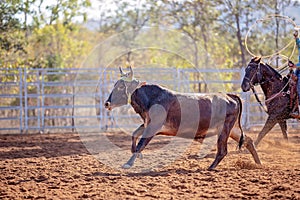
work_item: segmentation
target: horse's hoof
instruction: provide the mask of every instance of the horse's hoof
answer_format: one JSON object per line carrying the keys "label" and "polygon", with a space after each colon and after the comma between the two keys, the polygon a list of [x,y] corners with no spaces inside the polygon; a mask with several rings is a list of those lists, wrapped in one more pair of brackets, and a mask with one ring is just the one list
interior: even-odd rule
{"label": "horse's hoof", "polygon": [[132,165],[130,165],[126,163],[127,164],[125,164],[121,167],[124,169],[128,169],[132,167]]}
{"label": "horse's hoof", "polygon": [[138,153],[137,156],[139,159],[143,159],[143,154],[142,153]]}

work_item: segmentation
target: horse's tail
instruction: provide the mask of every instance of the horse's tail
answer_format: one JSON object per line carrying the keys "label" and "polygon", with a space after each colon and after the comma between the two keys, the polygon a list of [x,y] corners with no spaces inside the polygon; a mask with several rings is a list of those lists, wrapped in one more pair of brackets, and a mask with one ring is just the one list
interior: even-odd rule
{"label": "horse's tail", "polygon": [[238,96],[234,94],[227,94],[232,98],[238,103],[239,111],[237,120],[238,126],[241,132],[241,134],[238,146],[239,148],[240,150],[243,144],[245,139],[245,135],[242,128],[241,123],[242,107],[242,101],[239,96]]}

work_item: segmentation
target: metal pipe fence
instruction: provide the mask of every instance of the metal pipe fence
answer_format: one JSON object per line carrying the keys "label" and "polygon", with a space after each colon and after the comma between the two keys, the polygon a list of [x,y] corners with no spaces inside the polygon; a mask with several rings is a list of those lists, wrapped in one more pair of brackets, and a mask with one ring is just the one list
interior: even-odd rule
{"label": "metal pipe fence", "polygon": [[[72,132],[80,130],[88,131],[92,131],[121,128],[126,131],[131,131],[138,126],[142,121],[129,105],[117,109],[112,112],[105,110],[103,103],[107,97],[119,75],[118,69],[56,69],[23,69],[0,69],[0,133],[19,133]],[[242,123],[244,128],[249,128],[263,125],[267,116],[256,101],[251,93],[242,93],[240,87],[241,79],[245,70],[237,69],[183,69],[175,68],[135,68],[134,73],[138,79],[151,83],[159,84],[176,91],[185,92],[227,92],[239,94],[244,102],[244,107],[242,117]],[[298,128],[298,123],[294,120],[289,120],[288,125]],[[264,99],[261,93],[259,98]]]}

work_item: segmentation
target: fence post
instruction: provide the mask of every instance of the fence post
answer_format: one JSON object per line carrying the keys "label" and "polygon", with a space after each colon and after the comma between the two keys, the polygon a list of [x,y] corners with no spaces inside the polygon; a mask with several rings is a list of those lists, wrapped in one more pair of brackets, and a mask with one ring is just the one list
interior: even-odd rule
{"label": "fence post", "polygon": [[74,133],[76,129],[75,124],[75,115],[74,117],[75,111],[75,89],[76,85],[75,85],[77,73],[78,74],[81,72],[79,71],[73,71],[71,78],[72,84],[72,109],[71,113],[72,117],[71,119],[72,131]]}
{"label": "fence post", "polygon": [[23,106],[23,98],[22,100],[23,96],[23,83],[22,85],[23,80],[22,69],[20,68],[18,68],[19,74],[19,97],[20,101],[19,99],[20,103],[19,101],[20,105],[19,109],[20,121],[19,130],[22,135],[23,131],[23,127],[22,125],[23,119],[23,114],[22,112],[23,108],[22,104]]}
{"label": "fence post", "polygon": [[[247,113],[246,111],[247,103],[242,103],[245,105],[243,105],[242,116],[242,126],[245,127],[246,127],[247,119]],[[240,83],[242,83],[244,75],[245,75],[243,68],[243,66],[240,71]],[[241,95],[243,102],[247,101],[246,100],[246,97],[244,92],[243,91]]]}
{"label": "fence post", "polygon": [[41,109],[42,107],[41,112],[41,119],[42,117],[41,121],[42,125],[41,124],[42,129],[42,131],[41,129],[42,133],[44,133],[45,123],[45,119],[44,115],[45,111],[44,105],[45,107],[44,98],[44,70],[42,70],[41,73],[42,77],[41,86]]}
{"label": "fence post", "polygon": [[41,86],[40,79],[40,74],[38,70],[36,72],[36,81],[35,83],[37,87],[37,94],[36,98],[37,102],[37,119],[38,117],[37,122],[38,131],[40,132],[41,130],[41,104],[40,100],[41,102],[40,97],[40,84]]}
{"label": "fence post", "polygon": [[25,120],[24,123],[25,129],[25,133],[28,133],[28,102],[27,98],[28,94],[27,87],[27,70],[25,66],[24,71],[24,113],[25,111],[24,116]]}
{"label": "fence post", "polygon": [[[242,120],[241,118],[242,123],[242,127],[246,128],[247,130],[248,126],[247,127],[248,123],[248,104],[244,102],[247,102],[247,94],[243,92],[242,92],[241,96],[244,103],[243,102],[243,107],[244,109],[242,111]],[[240,71],[240,85],[242,82],[243,78],[245,74],[245,71],[243,66]]]}
{"label": "fence post", "polygon": [[181,87],[181,81],[180,77],[181,79],[180,74],[180,69],[179,68],[175,68],[177,73],[176,73],[177,87],[177,91],[182,92],[180,91]]}
{"label": "fence post", "polygon": [[[95,99],[99,99],[99,103],[98,101],[97,103],[96,101],[96,106],[97,104],[98,103],[99,115],[99,130],[103,129],[105,122],[103,123],[104,116],[102,108],[103,107],[102,103],[102,99],[103,93],[102,95],[103,91],[102,93],[101,82],[103,86],[104,84],[105,86],[103,87],[108,87],[105,85],[107,85],[105,81],[105,78],[102,78],[104,77],[106,77],[106,72],[104,69],[103,73],[99,72],[99,80],[97,84],[96,88],[98,88],[98,94],[95,95],[99,95],[99,98],[98,97]],[[101,75],[104,76],[102,77],[101,78]]]}

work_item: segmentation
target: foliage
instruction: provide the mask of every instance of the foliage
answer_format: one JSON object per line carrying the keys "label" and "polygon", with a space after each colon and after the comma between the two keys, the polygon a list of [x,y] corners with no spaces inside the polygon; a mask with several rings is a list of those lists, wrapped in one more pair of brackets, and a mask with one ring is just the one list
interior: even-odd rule
{"label": "foliage", "polygon": [[[245,51],[244,40],[247,32],[252,24],[265,14],[278,14],[285,15],[285,7],[290,6],[300,7],[298,1],[282,0],[274,0],[267,2],[259,1],[224,0],[212,1],[196,0],[172,1],[160,0],[121,1],[113,0],[108,3],[100,0],[99,14],[100,18],[98,32],[88,30],[75,23],[78,19],[86,20],[86,9],[92,3],[88,0],[58,0],[53,2],[41,0],[11,0],[0,2],[0,40],[1,44],[0,53],[0,66],[13,68],[23,66],[39,68],[65,68],[78,67],[84,58],[100,38],[104,38],[117,33],[132,30],[132,34],[127,34],[120,42],[129,49],[128,54],[123,56],[126,61],[146,59],[153,63],[162,63],[162,65],[175,65],[184,67],[189,65],[175,56],[171,57],[166,53],[161,53],[150,51],[142,55],[138,55],[130,50],[134,42],[147,43],[147,38],[140,38],[144,34],[140,31],[147,26],[165,27],[179,30],[188,36],[192,42],[187,44],[190,48],[191,59],[197,67],[219,68],[236,67],[242,67],[251,56]],[[255,29],[255,34],[249,35],[249,46],[255,48],[255,52],[259,54],[262,50],[269,52],[289,40],[288,34],[283,38],[279,37],[278,27],[284,31],[289,32],[288,28],[277,24],[274,31],[269,33]],[[178,48],[173,35],[164,37],[164,42],[172,48]],[[292,50],[288,48],[287,52]]]}
{"label": "foliage", "polygon": [[0,63],[2,67],[9,67],[11,68],[24,66],[31,67],[39,67],[43,68],[48,67],[75,67],[86,51],[87,43],[88,39],[80,37],[83,31],[87,31],[74,24],[73,20],[77,17],[86,16],[86,12],[82,12],[82,8],[90,6],[89,0],[71,0],[69,1],[59,0],[54,3],[41,0],[10,0],[10,1],[0,1]]}
{"label": "foliage", "polygon": [[1,1],[0,4],[0,61],[0,65],[4,67],[11,68],[17,66],[21,56],[26,53],[25,49],[26,43],[25,37],[25,33],[22,29],[22,24],[18,19],[13,16],[19,12],[18,7],[16,7],[16,2],[6,2]]}
{"label": "foliage", "polygon": [[87,50],[88,44],[79,36],[82,34],[83,30],[76,26],[66,26],[61,23],[57,23],[53,25],[48,25],[44,27],[39,29],[35,29],[33,36],[30,41],[32,45],[28,51],[32,53],[31,57],[34,58],[33,62],[30,64],[34,67],[53,68],[70,68],[78,66],[83,58],[84,54]]}

